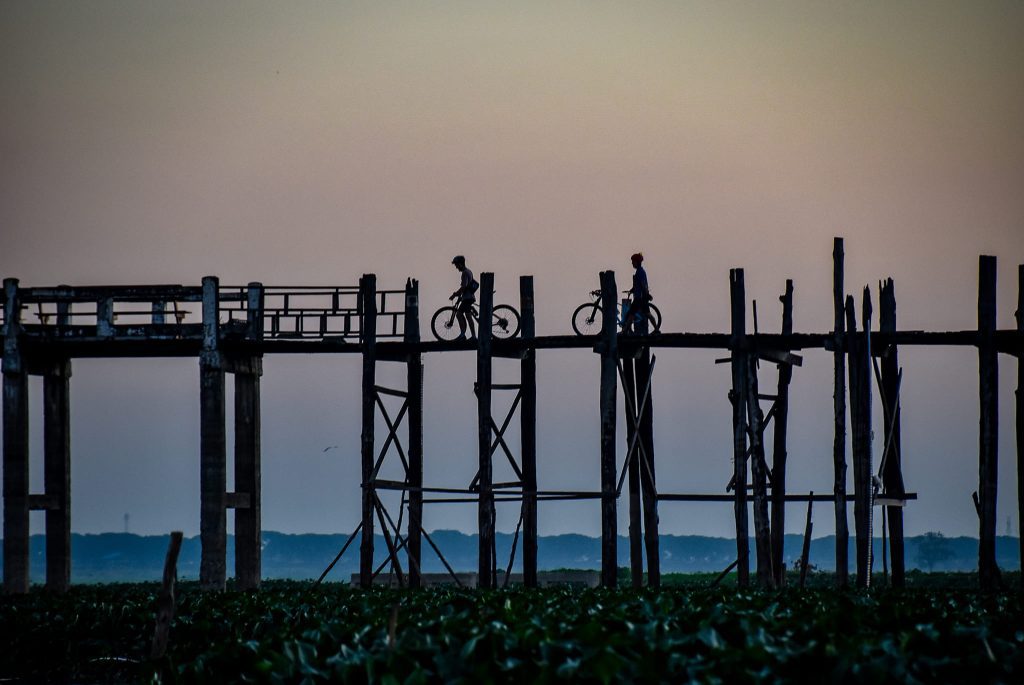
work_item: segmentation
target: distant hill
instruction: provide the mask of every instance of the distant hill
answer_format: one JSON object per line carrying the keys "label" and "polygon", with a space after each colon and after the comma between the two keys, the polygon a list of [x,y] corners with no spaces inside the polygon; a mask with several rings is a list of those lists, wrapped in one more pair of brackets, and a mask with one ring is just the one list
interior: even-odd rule
{"label": "distant hill", "polygon": [[[155,581],[161,577],[168,536],[145,536],[117,533],[72,535],[72,573],[74,582]],[[267,578],[316,578],[344,545],[345,535],[287,534],[268,531],[263,532],[263,575]],[[727,538],[666,535],[661,536],[662,571],[667,572],[702,572],[722,570],[736,558],[735,540]],[[968,571],[976,568],[978,540],[967,537],[946,538],[932,534],[908,538],[906,546],[908,568],[942,571]],[[595,537],[571,534],[541,537],[537,543],[540,570],[564,568],[596,569],[600,567],[600,539]],[[449,530],[439,530],[429,534],[457,571],[477,569],[477,536]],[[198,536],[184,539],[178,566],[180,579],[196,579],[199,572],[200,546]],[[812,540],[810,562],[823,570],[834,570],[834,536]],[[1005,570],[1020,569],[1018,538],[997,537],[997,563]],[[45,576],[45,548],[42,534],[30,537],[31,580],[42,583]],[[358,541],[354,542],[328,578],[347,581],[351,573],[358,571]],[[799,535],[786,535],[784,556],[790,568],[799,556],[802,541]],[[422,551],[424,572],[444,572],[443,565],[425,540]],[[497,533],[498,567],[506,567],[513,535]],[[618,566],[629,566],[628,539],[619,537]],[[378,535],[374,546],[379,562],[385,558],[385,541]],[[881,539],[874,540],[876,570],[881,569]],[[228,570],[234,569],[233,538],[228,540]],[[854,561],[854,540],[850,539],[850,561]],[[517,552],[516,569],[521,561],[521,545]]]}

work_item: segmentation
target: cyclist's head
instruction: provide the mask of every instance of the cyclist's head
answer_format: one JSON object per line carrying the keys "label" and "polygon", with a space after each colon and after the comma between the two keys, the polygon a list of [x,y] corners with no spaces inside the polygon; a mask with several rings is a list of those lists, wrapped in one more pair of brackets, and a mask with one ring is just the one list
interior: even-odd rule
{"label": "cyclist's head", "polygon": [[639,267],[642,263],[644,259],[643,254],[638,252],[631,255],[631,261],[634,267]]}
{"label": "cyclist's head", "polygon": [[465,257],[462,255],[456,255],[452,260],[452,264],[457,267],[461,267],[465,266]]}

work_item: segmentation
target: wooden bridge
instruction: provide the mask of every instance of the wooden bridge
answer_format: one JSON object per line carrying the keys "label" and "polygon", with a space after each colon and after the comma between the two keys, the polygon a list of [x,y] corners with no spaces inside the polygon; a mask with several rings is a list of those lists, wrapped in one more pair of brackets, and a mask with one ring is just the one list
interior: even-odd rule
{"label": "wooden bridge", "polygon": [[[899,347],[907,345],[974,346],[979,351],[979,484],[975,498],[979,519],[979,572],[983,588],[999,584],[995,555],[997,472],[997,368],[999,352],[1020,358],[1024,350],[1024,264],[1020,268],[1016,330],[996,330],[996,259],[979,258],[978,329],[943,332],[898,330],[893,280],[879,284],[880,314],[875,324],[871,290],[864,288],[859,313],[843,284],[843,240],[837,237],[834,252],[834,323],[824,334],[792,331],[792,281],[780,297],[783,307],[781,334],[760,333],[754,308],[754,331],[748,331],[743,269],[730,271],[731,327],[729,333],[622,334],[617,330],[615,273],[600,273],[604,327],[594,336],[535,336],[532,276],[520,277],[521,335],[507,340],[493,339],[488,326],[481,326],[477,339],[447,342],[421,340],[418,283],[410,278],[402,290],[379,290],[373,274],[351,287],[222,286],[216,277],[205,277],[200,286],[21,287],[17,279],[4,280],[3,363],[4,589],[25,593],[29,584],[29,511],[46,511],[46,587],[63,592],[70,583],[70,460],[69,387],[73,359],[95,357],[198,357],[200,374],[201,584],[208,589],[222,589],[226,581],[227,508],[235,509],[235,577],[240,588],[258,587],[261,573],[260,379],[264,355],[279,353],[359,354],[362,358],[361,519],[341,553],[360,535],[360,582],[365,588],[387,567],[401,585],[420,587],[422,540],[449,566],[421,523],[425,503],[474,501],[478,508],[480,587],[495,587],[507,581],[514,561],[510,557],[502,579],[495,552],[495,503],[517,501],[522,509],[511,553],[515,556],[521,531],[523,584],[537,586],[537,502],[555,500],[600,500],[602,527],[602,584],[616,585],[617,506],[627,481],[632,581],[643,582],[645,547],[647,583],[660,584],[658,540],[659,504],[678,501],[734,503],[739,583],[750,583],[748,508],[753,506],[756,581],[767,588],[784,582],[782,546],[786,502],[834,501],[838,583],[847,585],[848,507],[853,504],[858,586],[869,585],[875,508],[882,512],[883,564],[891,563],[893,586],[904,584],[903,507],[917,495],[906,490],[901,468]],[[657,490],[651,386],[659,348],[723,349],[732,368],[733,477],[725,493],[670,493]],[[542,490],[536,474],[536,354],[556,347],[590,350],[600,358],[600,491]],[[476,352],[479,466],[468,488],[437,488],[423,484],[423,354],[458,351]],[[834,481],[816,494],[792,494],[785,489],[789,387],[802,350],[827,350],[834,358]],[[43,376],[44,493],[29,494],[28,375]],[[1019,361],[1016,415],[1019,510],[1024,520],[1024,372]],[[234,492],[227,491],[225,375],[234,375]],[[408,369],[404,389],[378,386],[375,370],[380,363],[401,363]],[[520,359],[519,384],[492,383],[493,357]],[[872,452],[871,404],[882,402],[884,448],[876,466]],[[495,276],[483,272],[480,279],[480,321],[491,320]],[[626,414],[625,458],[619,462],[616,416],[620,387]],[[506,457],[517,478],[511,483],[493,483],[492,459]],[[492,393],[515,392],[511,410],[498,422],[492,414]],[[404,480],[378,478],[383,461],[393,453],[402,461]],[[763,392],[757,361],[776,364],[773,392]],[[388,551],[386,561],[374,568],[374,534],[378,523]],[[853,492],[847,492],[847,402],[852,436]],[[518,456],[505,441],[517,413],[521,442]],[[400,491],[400,510],[394,516],[377,493]],[[400,398],[402,407],[392,417],[382,399],[385,395]],[[389,431],[383,442],[374,434],[378,411]],[[765,428],[774,421],[771,446],[765,444]]]}

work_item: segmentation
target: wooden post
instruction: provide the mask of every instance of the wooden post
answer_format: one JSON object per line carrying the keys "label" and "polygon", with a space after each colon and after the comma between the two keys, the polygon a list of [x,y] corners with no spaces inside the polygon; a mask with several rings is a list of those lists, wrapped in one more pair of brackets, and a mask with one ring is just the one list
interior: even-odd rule
{"label": "wooden post", "polygon": [[69,384],[71,373],[71,360],[63,359],[54,362],[44,375],[44,488],[46,495],[54,501],[57,507],[46,510],[46,588],[52,591],[66,592],[70,584],[71,560],[70,475],[70,403]]}
{"label": "wooden post", "polygon": [[731,330],[731,354],[732,390],[730,394],[733,407],[733,449],[734,471],[733,482],[735,490],[734,508],[737,550],[737,584],[741,587],[749,586],[749,547],[746,456],[747,452],[747,394],[748,390],[747,365],[749,361],[745,331],[745,296],[744,273],[742,269],[730,269]]}
{"label": "wooden post", "polygon": [[362,533],[360,551],[360,586],[368,589],[372,583],[374,548],[374,508],[376,495],[373,481],[375,436],[374,436],[376,383],[376,278],[374,274],[366,274],[360,280],[360,332],[363,350],[362,362],[361,463],[362,495],[361,499]]}
{"label": "wooden post", "polygon": [[805,584],[809,561],[809,557],[812,529],[812,510],[814,497],[812,490],[808,499],[808,503],[800,562],[799,586],[803,588]]}
{"label": "wooden post", "polygon": [[[638,410],[643,401],[641,394],[650,386],[650,391],[638,426],[640,442],[643,446],[643,453],[638,455],[639,459],[643,459],[643,466],[640,470],[640,478],[642,497],[643,523],[644,538],[647,560],[648,586],[653,587],[660,587],[660,566],[659,533],[655,468],[655,460],[653,426],[653,383],[651,377],[651,366],[650,347],[644,346],[635,362],[636,370],[636,401],[634,405]],[[644,317],[638,332],[643,336],[648,333],[648,317]]]}
{"label": "wooden post", "polygon": [[7,593],[27,593],[29,586],[29,426],[27,373],[20,347],[21,325],[20,321],[21,305],[18,293],[18,279],[4,279],[4,324],[5,328],[3,364],[3,483],[4,509],[3,543],[4,559],[4,588]]}
{"label": "wooden post", "polygon": [[763,417],[759,402],[759,392],[757,374],[756,354],[751,352],[746,363],[747,379],[747,420],[749,428],[751,469],[753,492],[755,543],[757,562],[756,572],[758,585],[764,588],[774,588],[775,575],[772,566],[771,535],[767,493],[765,453],[763,441]]}
{"label": "wooden post", "polygon": [[[781,362],[778,366],[778,380],[775,404],[772,467],[772,501],[771,518],[772,546],[772,564],[775,574],[776,585],[782,587],[785,581],[784,562],[785,510],[787,447],[789,388],[792,377],[792,365]],[[779,298],[783,306],[782,326],[781,335],[790,335],[793,331],[793,280],[787,279],[784,294]]]}
{"label": "wooden post", "polygon": [[261,357],[252,357],[245,372],[236,372],[234,376],[235,388],[235,492],[248,494],[248,506],[235,509],[235,563],[238,588],[243,590],[259,588],[261,578],[261,434],[260,387]]}
{"label": "wooden post", "polygon": [[[407,358],[408,426],[408,462],[409,470],[407,481],[410,488],[408,495],[409,519],[407,531],[406,549],[409,560],[409,588],[421,588],[421,557],[423,494],[421,489],[423,485],[423,374],[422,355],[418,351],[409,353]],[[405,295],[404,340],[415,348],[420,341],[418,291],[418,281],[410,278],[406,282]]]}
{"label": "wooden post", "polygon": [[605,271],[600,274],[602,297],[602,334],[598,349],[601,355],[600,395],[601,439],[601,479],[602,549],[601,582],[604,587],[613,588],[617,586],[617,552],[616,445],[617,363],[618,356],[617,335],[616,292],[615,275],[613,271]]}
{"label": "wooden post", "polygon": [[846,587],[848,583],[848,549],[849,539],[846,498],[846,481],[847,473],[846,452],[846,373],[844,352],[847,342],[844,307],[844,255],[843,238],[835,237],[834,242],[833,260],[834,340],[834,439],[833,446],[834,478],[835,536],[836,583],[838,587]]}
{"label": "wooden post", "polygon": [[992,256],[981,256],[979,260],[978,323],[979,337],[979,389],[980,411],[979,442],[979,485],[980,513],[979,548],[979,578],[982,589],[996,589],[998,585],[998,571],[995,554],[998,459],[998,361],[994,338],[996,327],[996,258]]}
{"label": "wooden post", "polygon": [[[897,345],[893,344],[881,355],[880,370],[882,391],[885,398],[884,415],[884,450],[882,458],[884,466],[882,474],[883,484],[886,495],[893,497],[902,497],[905,493],[901,462],[901,412],[899,404],[900,384],[900,374]],[[903,507],[886,507],[885,516],[887,520],[892,566],[892,586],[898,588],[905,587],[905,566],[903,520]],[[879,331],[894,333],[897,329],[895,292],[893,280],[889,278],[882,285],[880,291],[880,312]]]}
{"label": "wooden post", "polygon": [[151,659],[157,659],[162,658],[166,651],[169,641],[170,625],[176,609],[176,596],[177,562],[184,533],[175,530],[171,535],[169,546],[165,558],[161,589],[158,598],[158,605],[154,635],[151,650]]}
{"label": "wooden post", "polygon": [[[631,459],[628,469],[629,503],[629,541],[631,580],[633,588],[641,588],[643,581],[643,552],[640,471],[641,470],[639,448],[634,447],[636,454],[632,456],[627,452],[626,459]],[[637,430],[636,420],[630,407],[638,408],[634,358],[623,358],[623,393],[625,397],[625,422],[627,451],[634,442],[634,436]],[[622,306],[628,306],[628,301],[624,300]]]}
{"label": "wooden post", "polygon": [[226,581],[226,481],[225,374],[219,346],[219,280],[215,277],[204,277],[202,282],[203,294],[202,308],[203,336],[200,358],[200,419],[200,479],[201,501],[200,524],[201,550],[200,583],[203,590],[224,590]]}
{"label": "wooden post", "polygon": [[492,382],[492,330],[491,321],[493,313],[494,273],[482,272],[480,279],[480,297],[477,345],[477,379],[476,388],[478,411],[479,466],[478,535],[479,544],[478,557],[478,580],[480,588],[489,589],[496,587],[496,579],[493,574],[495,559],[495,509],[492,476],[491,444],[492,438],[491,388]]}
{"label": "wooden post", "polygon": [[[536,356],[534,350],[525,350],[521,363],[521,391],[522,395],[520,408],[521,448],[524,498],[523,505],[523,577],[525,587],[537,587],[537,551],[538,541],[537,516],[536,425],[537,415],[536,392]],[[534,284],[532,276],[520,276],[520,300],[522,316],[522,336],[524,340],[532,340],[535,336]]]}
{"label": "wooden post", "polygon": [[[1017,460],[1018,527],[1019,553],[1022,569],[1024,569],[1024,536],[1021,532],[1021,526],[1024,521],[1024,263],[1018,266],[1018,303],[1015,315],[1018,335],[1017,360],[1017,368],[1018,372],[1015,409]],[[1022,586],[1024,586],[1024,571],[1020,576]]]}
{"label": "wooden post", "polygon": [[849,384],[852,430],[852,449],[854,465],[854,507],[856,546],[857,586],[868,587],[869,583],[870,528],[871,474],[870,442],[871,438],[870,393],[870,335],[869,320],[871,308],[870,291],[865,287],[863,304],[865,329],[862,335],[857,335],[855,307],[853,297],[848,296],[846,303],[849,361]]}

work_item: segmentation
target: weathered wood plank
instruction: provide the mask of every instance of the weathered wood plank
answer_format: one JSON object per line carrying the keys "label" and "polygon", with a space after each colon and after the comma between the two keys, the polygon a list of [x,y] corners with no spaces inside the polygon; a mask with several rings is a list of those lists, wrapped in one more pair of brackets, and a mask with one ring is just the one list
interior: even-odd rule
{"label": "weathered wood plank", "polygon": [[491,432],[492,428],[491,389],[492,377],[492,357],[491,353],[492,331],[491,321],[493,313],[494,275],[489,272],[481,272],[480,279],[479,323],[477,334],[477,377],[476,388],[478,415],[478,450],[479,462],[478,479],[479,489],[478,522],[479,545],[478,556],[478,575],[480,588],[492,588],[496,587],[495,566],[495,515],[492,470]]}
{"label": "weathered wood plank", "polygon": [[218,319],[219,299],[219,283],[217,277],[204,277],[203,282],[203,346],[200,356],[200,496],[201,501],[200,524],[201,551],[200,584],[204,590],[224,590],[226,581],[226,476],[225,377],[219,345],[219,323]]}
{"label": "weathered wood plank", "polygon": [[[900,372],[897,345],[893,344],[885,347],[880,356],[881,389],[883,398],[884,443],[882,478],[885,495],[899,498],[905,491],[902,470],[900,387]],[[902,508],[889,506],[886,513],[891,556],[892,580],[893,587],[900,588],[905,586],[905,552]],[[880,311],[879,328],[881,332],[895,332],[897,324],[894,281],[890,277],[880,286]]]}
{"label": "weathered wood plank", "polygon": [[992,336],[996,328],[996,258],[992,256],[980,256],[979,262],[978,318],[979,342],[979,485],[980,510],[979,531],[979,579],[982,589],[995,589],[998,584],[998,569],[995,555],[998,460],[998,357]]}
{"label": "weathered wood plank", "polygon": [[[778,366],[778,379],[775,403],[772,460],[771,530],[772,534],[772,565],[777,586],[782,586],[784,582],[783,557],[784,545],[786,478],[789,389],[792,377],[792,366],[781,362]],[[781,331],[783,335],[791,334],[793,327],[793,280],[787,279],[784,294],[779,298],[783,307]]]}
{"label": "weathered wood plank", "polygon": [[235,573],[239,589],[253,589],[259,587],[261,580],[261,399],[260,375],[247,374],[235,374],[235,451],[234,455],[235,477],[235,495],[245,495],[243,501],[235,503]]}
{"label": "weathered wood plank", "polygon": [[46,511],[46,586],[49,591],[66,592],[70,585],[71,567],[70,468],[70,388],[71,364],[69,360],[61,360],[52,373],[44,376],[44,488],[46,495],[54,500],[55,507]]}
{"label": "weathered wood plank", "polygon": [[733,481],[736,486],[734,492],[734,514],[736,530],[737,556],[737,582],[740,587],[749,586],[749,543],[747,493],[745,485],[747,481],[746,457],[747,451],[747,395],[748,391],[747,366],[750,356],[742,351],[746,345],[745,322],[745,297],[744,274],[743,269],[730,269],[730,279],[732,374],[732,390],[730,395],[733,411],[733,456],[734,468]]}
{"label": "weathered wood plank", "polygon": [[366,273],[360,280],[360,330],[362,347],[361,428],[361,517],[362,527],[360,551],[360,587],[369,588],[372,583],[374,547],[374,508],[376,497],[373,480],[375,455],[375,430],[376,340],[376,275]]}
{"label": "weathered wood plank", "polygon": [[[521,404],[520,409],[521,451],[524,498],[522,508],[523,554],[523,579],[525,587],[536,587],[538,582],[537,571],[538,521],[536,490],[537,486],[537,412],[536,353],[529,349],[523,354],[521,362]],[[536,334],[533,276],[520,276],[520,306],[522,322],[522,337],[525,342],[534,339]]]}
{"label": "weathered wood plank", "polygon": [[835,237],[834,242],[833,258],[834,350],[834,429],[833,451],[835,519],[836,538],[835,542],[836,586],[843,587],[848,586],[848,522],[846,504],[846,482],[847,474],[846,451],[846,373],[844,353],[847,339],[845,326],[844,255],[843,238]]}
{"label": "weathered wood plank", "polygon": [[[408,472],[406,480],[413,489],[409,492],[408,503],[410,517],[408,522],[406,551],[409,559],[409,588],[420,588],[422,583],[421,564],[421,548],[422,538],[421,529],[423,498],[421,489],[423,481],[423,367],[421,354],[415,353],[408,356],[406,361],[408,409]],[[418,281],[410,278],[406,282],[404,327],[403,340],[414,344],[420,342],[419,312],[419,294]]]}
{"label": "weathered wood plank", "polygon": [[617,542],[616,457],[617,363],[618,346],[616,301],[617,291],[614,271],[605,271],[600,274],[602,297],[602,332],[598,346],[601,357],[600,392],[601,460],[601,486],[602,552],[601,577],[603,586],[613,588],[617,586]]}

